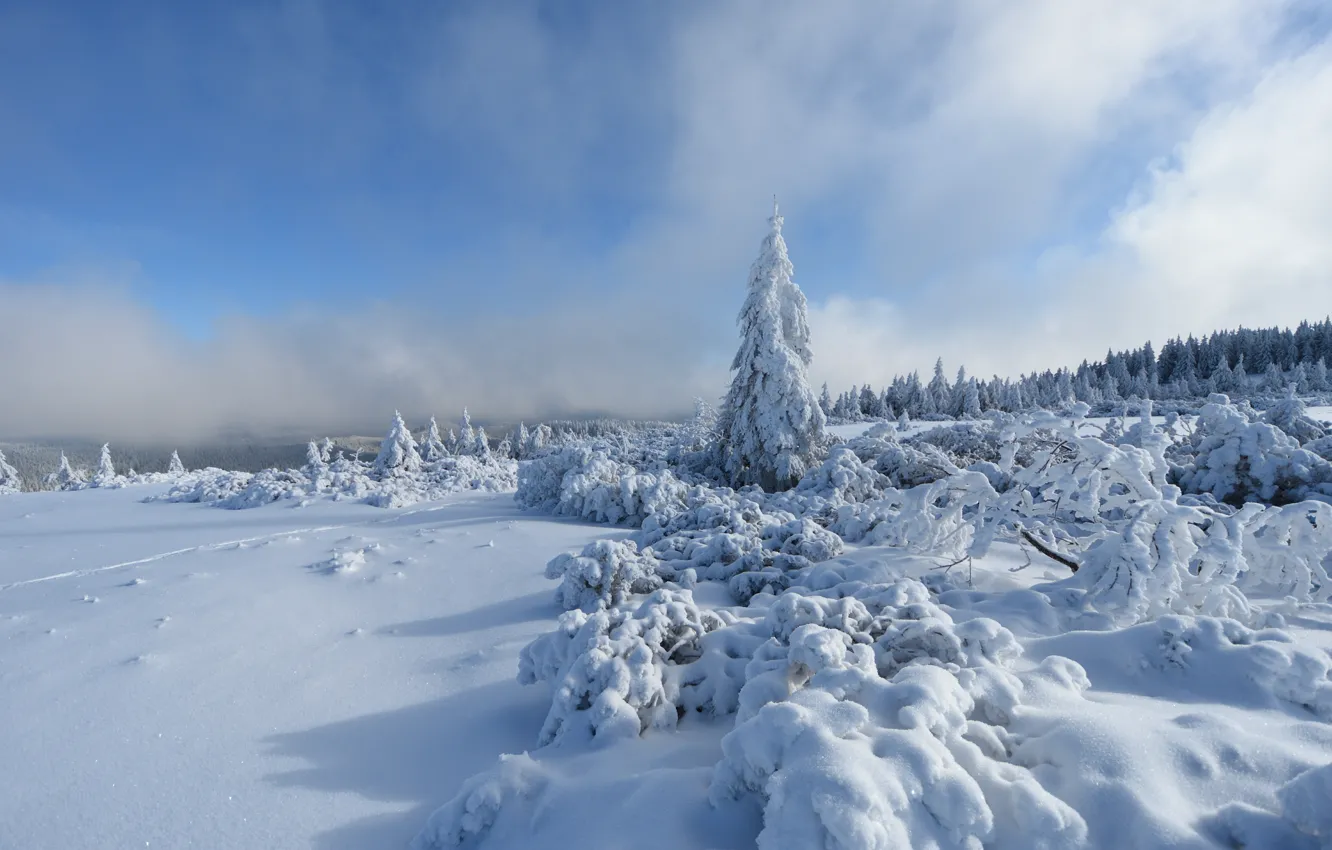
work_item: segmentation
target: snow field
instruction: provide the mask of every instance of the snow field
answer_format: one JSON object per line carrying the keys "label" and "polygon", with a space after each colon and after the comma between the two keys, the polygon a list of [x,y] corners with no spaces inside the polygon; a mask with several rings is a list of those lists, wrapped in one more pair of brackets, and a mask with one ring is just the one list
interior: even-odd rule
{"label": "snow field", "polygon": [[459,494],[427,507],[387,511],[345,502],[320,502],[296,509],[289,501],[242,512],[191,504],[139,503],[165,486],[16,495],[0,502],[0,847],[351,848],[406,846],[441,800],[501,752],[526,748],[546,709],[542,696],[514,682],[517,653],[558,614],[540,567],[551,551],[580,546],[606,530],[520,514],[509,495]]}

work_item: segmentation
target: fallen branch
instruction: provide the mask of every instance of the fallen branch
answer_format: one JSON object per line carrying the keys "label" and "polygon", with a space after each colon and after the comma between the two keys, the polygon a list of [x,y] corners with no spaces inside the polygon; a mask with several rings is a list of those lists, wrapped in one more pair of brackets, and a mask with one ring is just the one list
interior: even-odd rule
{"label": "fallen branch", "polygon": [[1080,566],[1077,562],[1066,556],[1059,553],[1043,543],[1028,531],[1023,528],[1020,532],[1021,537],[1029,543],[1037,550],[1049,558],[1068,567],[1071,571],[1076,573]]}

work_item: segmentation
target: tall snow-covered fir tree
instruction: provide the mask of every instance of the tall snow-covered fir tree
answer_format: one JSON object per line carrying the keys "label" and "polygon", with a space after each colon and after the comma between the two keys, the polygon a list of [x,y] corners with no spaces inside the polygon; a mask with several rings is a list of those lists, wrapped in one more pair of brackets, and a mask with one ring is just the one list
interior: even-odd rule
{"label": "tall snow-covered fir tree", "polygon": [[823,438],[825,417],[805,374],[811,361],[806,299],[793,280],[793,269],[782,234],[783,219],[774,201],[771,228],[750,271],[748,293],[738,319],[742,340],[732,364],[733,380],[718,417],[718,430],[722,467],[735,487],[754,483],[769,491],[792,487],[811,464]]}
{"label": "tall snow-covered fir tree", "polygon": [[382,444],[374,466],[375,472],[381,476],[402,473],[414,473],[420,470],[422,461],[415,441],[399,412],[395,411],[394,421]]}
{"label": "tall snow-covered fir tree", "polygon": [[186,471],[177,451],[173,449],[168,467],[167,473],[171,475],[183,475]]}

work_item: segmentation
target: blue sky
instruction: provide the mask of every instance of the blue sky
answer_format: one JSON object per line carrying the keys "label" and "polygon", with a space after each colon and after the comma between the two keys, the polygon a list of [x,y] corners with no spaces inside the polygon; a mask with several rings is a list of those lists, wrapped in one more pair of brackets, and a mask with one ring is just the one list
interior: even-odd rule
{"label": "blue sky", "polygon": [[[1117,348],[1244,321],[1292,322],[1332,308],[1318,292],[1327,257],[1314,242],[1326,209],[1273,188],[1321,186],[1323,126],[1300,115],[1325,103],[1328,13],[1323,3],[1261,0],[943,2],[934,4],[702,2],[88,3],[11,1],[0,5],[0,307],[27,330],[0,341],[0,355],[43,362],[41,376],[0,386],[12,403],[0,431],[68,430],[77,396],[105,430],[202,430],[221,422],[259,427],[359,427],[364,411],[399,406],[414,416],[467,404],[491,417],[597,410],[652,416],[688,409],[693,394],[720,394],[747,267],[757,248],[771,194],[781,195],[797,278],[812,302],[816,380],[877,382],[942,357],[987,375],[1056,366]],[[157,413],[163,397],[134,389],[146,374],[172,386],[203,384],[192,415]],[[1198,277],[1211,282],[1206,305],[1193,309]],[[1260,283],[1289,297],[1255,299]]]}

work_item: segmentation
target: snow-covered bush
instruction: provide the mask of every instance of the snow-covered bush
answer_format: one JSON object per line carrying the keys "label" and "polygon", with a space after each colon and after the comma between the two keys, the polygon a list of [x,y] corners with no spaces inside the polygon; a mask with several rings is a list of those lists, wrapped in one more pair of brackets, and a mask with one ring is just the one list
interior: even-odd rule
{"label": "snow-covered bush", "polygon": [[1191,446],[1192,460],[1171,470],[1171,477],[1185,493],[1206,493],[1225,503],[1237,505],[1252,501],[1268,504],[1284,504],[1312,498],[1332,500],[1332,463],[1310,451],[1303,449],[1295,439],[1273,424],[1251,421],[1241,409],[1219,400],[1203,406]]}
{"label": "snow-covered bush", "polygon": [[597,540],[587,545],[579,555],[563,554],[551,560],[544,571],[547,578],[563,580],[556,594],[557,602],[566,610],[579,609],[589,613],[623,603],[633,594],[646,594],[661,587],[663,580],[658,561],[650,552],[640,553],[634,541]]}
{"label": "snow-covered bush", "polygon": [[641,524],[647,517],[659,514],[669,515],[684,509],[687,487],[668,471],[645,473],[611,459],[606,452],[585,444],[574,444],[522,463],[519,469],[516,499],[520,506],[558,515],[574,516],[609,523],[633,522]]}
{"label": "snow-covered bush", "polygon": [[570,611],[561,616],[557,630],[534,641],[521,652],[519,678],[522,683],[550,682],[553,702],[540,734],[540,744],[559,743],[572,735],[581,738],[635,737],[648,727],[673,728],[682,709],[676,704],[681,690],[676,668],[701,656],[700,641],[705,634],[727,624],[727,617],[696,606],[688,590],[660,589],[633,610]]}

